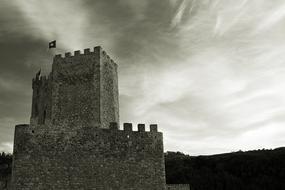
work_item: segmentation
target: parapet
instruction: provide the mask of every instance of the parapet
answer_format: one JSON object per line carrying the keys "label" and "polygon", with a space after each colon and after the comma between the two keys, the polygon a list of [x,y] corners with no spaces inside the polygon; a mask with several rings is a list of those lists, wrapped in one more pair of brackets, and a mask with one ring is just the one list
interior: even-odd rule
{"label": "parapet", "polygon": [[157,124],[151,124],[150,127],[150,131],[153,132],[157,132],[158,130]]}
{"label": "parapet", "polygon": [[133,130],[132,125],[132,123],[124,123],[123,126],[123,130],[129,132]]}
{"label": "parapet", "polygon": [[145,124],[138,124],[138,131],[141,132],[145,132]]}
{"label": "parapet", "polygon": [[32,86],[33,84],[32,88],[33,87],[36,85],[43,85],[47,84],[50,79],[50,76],[52,75],[44,76],[40,76],[40,75],[38,72],[36,75],[32,80]]}
{"label": "parapet", "polygon": [[118,130],[128,132],[144,132],[157,133],[158,131],[158,125],[156,124],[150,124],[149,129],[149,131],[146,131],[145,124],[138,124],[137,126],[138,130],[136,131],[133,130],[133,124],[131,123],[123,123],[123,129],[121,130],[119,129],[119,125],[115,122],[111,122],[109,126],[109,129],[112,130]]}
{"label": "parapet", "polygon": [[54,59],[63,58],[68,58],[78,56],[87,55],[96,54],[101,51],[102,51],[102,50],[101,46],[97,46],[93,48],[93,51],[89,50],[91,49],[89,48],[84,49],[83,53],[79,50],[74,51],[73,55],[71,52],[66,52],[64,55],[60,54],[55,55]]}
{"label": "parapet", "polygon": [[115,63],[110,57],[101,47],[102,46],[97,46],[92,49],[94,50],[92,50],[89,48],[84,49],[83,52],[81,50],[77,50],[73,52],[73,54],[70,52],[66,52],[63,56],[62,54],[58,54],[54,56],[54,60],[61,59],[78,57],[86,55],[94,55],[101,54],[102,56],[102,58],[106,59],[111,63],[116,65]]}

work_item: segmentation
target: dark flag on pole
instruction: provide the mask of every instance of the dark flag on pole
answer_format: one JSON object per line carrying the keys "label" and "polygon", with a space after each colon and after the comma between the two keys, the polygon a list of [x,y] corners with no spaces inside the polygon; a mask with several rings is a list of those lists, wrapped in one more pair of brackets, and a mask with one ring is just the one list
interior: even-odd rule
{"label": "dark flag on pole", "polygon": [[56,48],[56,40],[49,42],[49,49],[54,48]]}

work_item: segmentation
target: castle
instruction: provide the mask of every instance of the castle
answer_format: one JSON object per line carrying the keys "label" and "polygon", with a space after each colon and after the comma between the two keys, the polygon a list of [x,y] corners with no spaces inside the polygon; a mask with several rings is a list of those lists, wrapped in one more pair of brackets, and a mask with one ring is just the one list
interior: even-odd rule
{"label": "castle", "polygon": [[[39,72],[32,81],[33,94],[32,103],[32,111],[29,125],[16,125],[15,130],[11,188],[14,190],[40,190],[44,189],[51,190],[127,190],[166,190],[163,144],[163,134],[157,131],[157,124],[151,124],[147,131],[144,124],[138,124],[138,130],[134,131],[131,123],[124,123],[121,130],[119,126],[119,109],[117,64],[98,46],[93,50],[85,49],[83,53],[75,50],[74,55],[65,52],[65,56],[56,55],[53,61],[52,70],[47,77],[41,76]],[[186,187],[177,188],[171,185],[171,189],[183,189]]]}

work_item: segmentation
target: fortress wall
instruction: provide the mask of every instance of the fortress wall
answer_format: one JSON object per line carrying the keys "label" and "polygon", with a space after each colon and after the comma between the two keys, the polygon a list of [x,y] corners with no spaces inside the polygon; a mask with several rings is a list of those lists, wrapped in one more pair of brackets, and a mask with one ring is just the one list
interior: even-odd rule
{"label": "fortress wall", "polygon": [[109,57],[105,51],[102,51],[100,57],[101,61],[99,62],[101,63],[100,70],[101,68],[100,76],[100,80],[101,84],[100,88],[101,94],[100,93],[101,108],[100,112],[101,118],[101,127],[106,128],[108,128],[110,122],[115,122],[119,123],[119,101],[118,96],[119,98],[118,89],[118,83],[117,68],[117,64]]}
{"label": "fortress wall", "polygon": [[117,65],[106,53],[100,46],[96,46],[92,52],[90,49],[85,49],[83,53],[76,51],[72,54],[69,52],[64,55],[56,55],[53,62],[52,71],[48,78],[36,76],[33,80],[33,97],[31,123],[32,126],[40,124],[51,124],[59,126],[64,126],[68,128],[68,126],[94,126],[104,128],[108,128],[110,122],[119,122],[118,78],[117,73]]}
{"label": "fortress wall", "polygon": [[151,125],[151,131],[146,132],[143,125],[139,125],[139,131],[132,131],[132,124],[124,124],[124,130],[118,130],[116,123],[112,123],[109,129],[94,128],[88,127],[78,130],[63,132],[46,130],[46,127],[40,127],[33,131],[29,126],[16,126],[14,154],[13,182],[15,190],[42,189],[58,190],[85,189],[107,190],[105,189],[122,190],[165,190],[165,183],[164,162],[162,133],[157,132],[157,125]]}
{"label": "fortress wall", "polygon": [[133,131],[131,123],[126,123],[123,130],[119,130],[117,125],[119,118],[117,64],[98,46],[93,50],[85,49],[83,53],[75,50],[74,54],[55,55],[51,74],[47,77],[40,77],[38,73],[33,81],[33,99],[31,125],[18,125],[15,129],[12,180],[14,190],[46,189],[53,190],[89,189],[104,190],[166,190],[162,132],[157,132],[157,125],[150,125],[150,131],[146,131],[143,124],[138,124],[138,131]]}
{"label": "fortress wall", "polygon": [[64,58],[60,55],[55,56],[52,71],[53,84],[52,87],[52,112],[53,124],[59,126],[72,126],[72,127],[84,125],[93,126],[100,123],[100,58],[101,47],[95,47],[93,53],[89,49],[85,49],[83,54],[79,51],[75,51],[73,56],[71,53],[66,53]]}
{"label": "fortress wall", "polygon": [[190,190],[190,188],[189,184],[167,184],[167,190]]}
{"label": "fortress wall", "polygon": [[[29,161],[31,156],[30,154],[31,150],[30,149],[32,143],[33,145],[32,132],[31,127],[28,125],[24,124],[22,125],[16,125],[15,129],[14,138],[13,158],[12,169],[12,180],[11,185],[12,183],[12,189],[21,189],[20,186],[22,185],[22,181],[26,180],[27,178],[27,174],[31,167],[32,169],[33,167],[33,163]],[[22,189],[25,189],[24,185]]]}
{"label": "fortress wall", "polygon": [[11,174],[10,174],[4,178],[0,178],[0,190],[10,190],[11,188]]}
{"label": "fortress wall", "polygon": [[32,125],[37,124],[42,124],[50,122],[51,116],[51,81],[50,76],[46,77],[47,76],[39,76],[37,75],[32,81],[33,94],[32,101],[32,108],[31,119],[30,121]]}

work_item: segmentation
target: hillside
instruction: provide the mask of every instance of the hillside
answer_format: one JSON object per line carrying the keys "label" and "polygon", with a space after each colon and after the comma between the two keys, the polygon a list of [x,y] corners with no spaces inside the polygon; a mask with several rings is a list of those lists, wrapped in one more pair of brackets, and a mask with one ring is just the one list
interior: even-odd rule
{"label": "hillside", "polygon": [[285,147],[272,150],[262,150],[243,152],[238,152],[207,156],[190,156],[177,152],[167,152],[165,155],[166,161],[166,171],[167,183],[189,183],[193,189],[190,190],[270,190],[274,189],[285,190]]}

